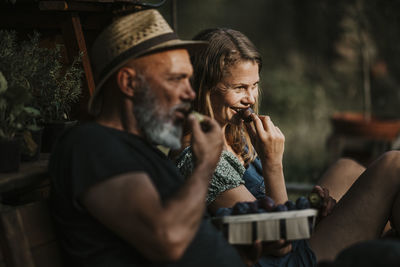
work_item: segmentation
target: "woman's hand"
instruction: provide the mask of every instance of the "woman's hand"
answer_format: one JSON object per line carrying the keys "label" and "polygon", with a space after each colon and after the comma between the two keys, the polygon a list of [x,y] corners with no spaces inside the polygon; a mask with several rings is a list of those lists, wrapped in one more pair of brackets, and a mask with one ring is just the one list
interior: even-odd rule
{"label": "woman's hand", "polygon": [[271,164],[282,164],[282,160],[284,151],[284,146],[285,138],[283,134],[279,128],[274,125],[269,116],[258,116],[254,113],[250,116],[252,116],[252,122],[245,123],[246,127],[248,131],[253,145],[261,160],[265,159]]}
{"label": "woman's hand", "polygon": [[336,200],[329,195],[329,190],[318,185],[315,185],[312,191],[313,193],[317,193],[321,198],[321,205],[319,209],[320,210],[318,219],[317,223],[322,219],[330,214],[334,208],[336,204]]}
{"label": "woman's hand", "polygon": [[277,257],[281,257],[289,253],[292,249],[291,243],[281,239],[281,240],[269,242],[262,242],[258,240],[254,241],[253,245],[235,245],[239,252],[243,260],[247,266],[252,266],[259,260],[262,255],[271,255]]}
{"label": "woman's hand", "polygon": [[292,247],[291,243],[283,239],[279,239],[281,240],[270,242],[263,242],[263,254],[266,255],[271,255],[277,257],[281,257],[285,255],[290,252],[291,252],[292,248]]}
{"label": "woman's hand", "polygon": [[253,145],[261,161],[262,165],[264,182],[265,182],[266,195],[274,199],[276,203],[282,204],[288,199],[286,189],[283,172],[283,165],[282,160],[283,158],[285,137],[278,127],[274,125],[269,116],[258,116],[253,113],[252,115],[252,122],[245,124],[250,136]]}

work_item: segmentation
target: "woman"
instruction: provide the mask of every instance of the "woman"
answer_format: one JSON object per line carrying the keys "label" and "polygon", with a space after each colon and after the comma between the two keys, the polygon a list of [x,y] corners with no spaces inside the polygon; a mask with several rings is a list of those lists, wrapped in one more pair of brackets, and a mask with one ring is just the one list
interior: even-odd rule
{"label": "woman", "polygon": [[[268,116],[251,115],[252,122],[244,123],[240,116],[240,111],[250,107],[257,111],[259,72],[262,64],[260,56],[253,44],[242,33],[229,29],[211,29],[199,33],[194,39],[209,41],[209,46],[193,55],[194,76],[193,86],[197,93],[197,100],[194,107],[199,112],[212,117],[220,124],[224,134],[225,148],[210,186],[207,202],[210,211],[214,212],[221,207],[232,207],[236,202],[254,200],[265,195],[272,197],[278,203],[285,203],[287,196],[282,168],[282,158],[284,150],[284,137],[281,131],[276,127]],[[335,165],[321,181],[321,185],[326,186],[340,201],[330,215],[322,220],[317,226],[309,242],[303,240],[290,243],[283,243],[281,248],[270,252],[274,255],[286,255],[282,257],[262,257],[258,264],[265,266],[314,266],[317,260],[330,260],[342,249],[359,241],[378,237],[390,217],[395,228],[400,229],[400,152],[391,152],[384,155],[364,172],[363,167],[349,160],[342,160]],[[184,176],[190,173],[193,163],[190,147],[187,147],[177,159],[177,164]],[[324,200],[323,215],[327,216],[335,205],[326,188],[315,187]],[[353,183],[353,185],[343,197],[342,196]],[[377,179],[381,174],[385,179]]]}

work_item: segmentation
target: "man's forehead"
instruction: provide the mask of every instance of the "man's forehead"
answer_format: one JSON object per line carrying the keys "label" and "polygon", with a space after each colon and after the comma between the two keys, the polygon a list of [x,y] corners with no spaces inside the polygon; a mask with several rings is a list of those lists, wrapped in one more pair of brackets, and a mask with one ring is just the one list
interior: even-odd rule
{"label": "man's forehead", "polygon": [[134,60],[145,68],[164,68],[162,67],[168,68],[173,67],[177,65],[188,64],[190,65],[190,59],[189,54],[187,50],[182,48],[183,49],[174,49],[162,51],[157,52],[143,56]]}

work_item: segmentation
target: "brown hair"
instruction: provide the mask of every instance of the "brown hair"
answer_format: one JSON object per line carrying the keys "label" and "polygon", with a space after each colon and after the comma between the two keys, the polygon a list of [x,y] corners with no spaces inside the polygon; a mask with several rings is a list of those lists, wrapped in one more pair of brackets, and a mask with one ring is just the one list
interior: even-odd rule
{"label": "brown hair", "polygon": [[[242,33],[235,30],[223,28],[206,29],[197,35],[192,39],[197,40],[208,41],[209,45],[194,53],[191,58],[194,70],[194,75],[192,81],[192,85],[197,95],[194,105],[194,109],[203,114],[214,117],[210,99],[211,94],[227,72],[229,67],[238,62],[245,61],[252,61],[257,63],[260,71],[262,66],[262,60],[260,54],[251,41]],[[244,127],[229,124],[225,132],[227,140],[237,154],[241,155],[246,165],[255,159],[255,152],[247,132]],[[256,113],[258,112],[258,100],[253,108]]]}

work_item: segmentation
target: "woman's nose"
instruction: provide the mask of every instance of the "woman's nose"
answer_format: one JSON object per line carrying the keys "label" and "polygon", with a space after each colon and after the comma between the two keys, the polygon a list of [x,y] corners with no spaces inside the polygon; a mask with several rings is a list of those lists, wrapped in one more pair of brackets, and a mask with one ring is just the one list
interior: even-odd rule
{"label": "woman's nose", "polygon": [[255,104],[257,96],[257,93],[252,90],[246,90],[246,95],[243,99],[243,102],[247,103],[245,104],[249,104],[251,105]]}

